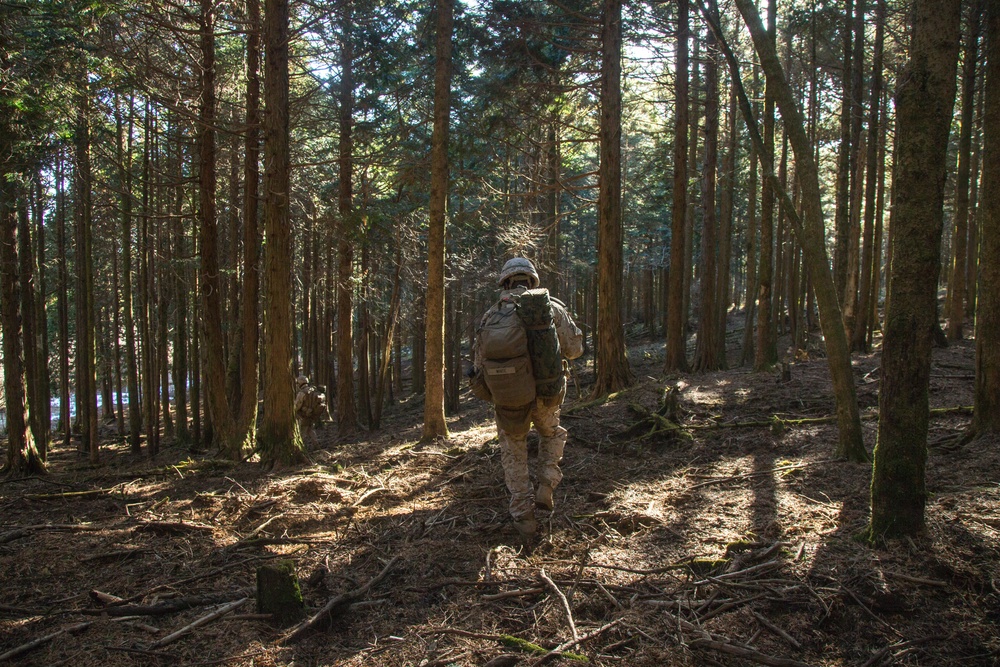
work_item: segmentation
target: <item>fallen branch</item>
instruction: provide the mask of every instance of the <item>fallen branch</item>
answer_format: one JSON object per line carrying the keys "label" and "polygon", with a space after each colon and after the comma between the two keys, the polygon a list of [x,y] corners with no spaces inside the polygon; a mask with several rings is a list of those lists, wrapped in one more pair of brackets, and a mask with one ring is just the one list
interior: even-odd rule
{"label": "fallen branch", "polygon": [[332,619],[334,612],[337,608],[348,604],[364,595],[375,585],[385,578],[401,557],[395,555],[377,575],[366,584],[356,589],[330,598],[322,609],[305,621],[301,623],[278,641],[279,645],[288,645],[297,641],[321,623]]}
{"label": "fallen branch", "polygon": [[210,613],[199,618],[193,622],[151,644],[148,649],[154,649],[159,648],[176,640],[197,628],[212,622],[220,618],[247,602],[251,598],[245,597],[221,607]]}
{"label": "fallen branch", "polygon": [[892,571],[886,570],[882,573],[889,577],[894,578],[913,583],[921,584],[936,587],[948,587],[948,583],[944,581],[927,579]]}
{"label": "fallen branch", "polygon": [[33,500],[43,500],[69,498],[79,498],[92,496],[103,495],[117,490],[113,488],[96,489],[80,491],[72,491],[44,494],[25,494],[22,498]]}
{"label": "fallen branch", "polygon": [[29,535],[34,532],[47,530],[58,531],[95,531],[104,529],[104,528],[88,524],[42,524],[38,525],[22,526],[1,535],[0,536],[0,544],[4,544]]}
{"label": "fallen branch", "polygon": [[24,654],[49,642],[56,638],[65,634],[78,632],[84,630],[92,625],[93,621],[88,621],[69,626],[60,630],[23,644],[0,655],[0,662],[7,661]]}
{"label": "fallen branch", "polygon": [[493,601],[516,597],[521,597],[540,594],[544,592],[544,588],[537,587],[535,588],[521,589],[502,592],[500,593],[483,595],[481,599],[485,601]]}
{"label": "fallen branch", "polygon": [[797,649],[802,650],[802,644],[784,630],[776,625],[760,614],[751,610],[751,612],[755,619],[766,629],[780,637]]}
{"label": "fallen branch", "polygon": [[129,616],[160,616],[198,607],[231,602],[236,599],[243,598],[253,594],[253,589],[247,588],[232,593],[197,596],[167,600],[151,605],[134,605],[130,604],[111,606],[100,609],[85,609],[79,612],[88,615]]}
{"label": "fallen branch", "polygon": [[619,618],[606,624],[587,634],[564,643],[558,646],[532,663],[529,667],[538,667],[555,658],[565,655],[565,651],[577,645],[594,638],[602,634],[611,628],[619,624],[623,619]]}
{"label": "fallen branch", "polygon": [[566,597],[558,587],[546,574],[543,567],[539,572],[539,576],[561,601],[574,642],[579,641],[579,636],[575,624],[569,603]]}

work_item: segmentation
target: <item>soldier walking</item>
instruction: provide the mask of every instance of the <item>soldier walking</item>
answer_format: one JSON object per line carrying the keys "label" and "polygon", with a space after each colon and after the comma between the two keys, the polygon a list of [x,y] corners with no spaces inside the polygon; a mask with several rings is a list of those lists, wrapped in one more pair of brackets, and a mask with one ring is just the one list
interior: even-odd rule
{"label": "soldier walking", "polygon": [[[554,505],[553,492],[563,477],[560,466],[568,431],[560,425],[560,408],[566,392],[565,372],[568,367],[565,361],[580,357],[584,351],[583,335],[561,302],[549,296],[546,290],[538,289],[540,281],[536,269],[528,259],[517,257],[506,262],[499,275],[500,299],[483,316],[477,330],[471,379],[475,394],[494,403],[505,483],[511,495],[509,511],[522,538],[529,539],[537,532],[535,509],[552,511]],[[533,425],[539,435],[537,471],[538,487],[534,490],[529,475],[526,438]],[[536,318],[525,325],[525,317]]]}

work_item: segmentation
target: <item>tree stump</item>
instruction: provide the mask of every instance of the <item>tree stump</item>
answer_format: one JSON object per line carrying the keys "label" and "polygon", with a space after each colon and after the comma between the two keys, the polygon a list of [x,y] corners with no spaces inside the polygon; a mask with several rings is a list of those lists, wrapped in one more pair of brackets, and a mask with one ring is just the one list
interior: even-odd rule
{"label": "tree stump", "polygon": [[259,613],[272,614],[274,621],[281,626],[289,625],[302,619],[305,615],[304,603],[293,561],[289,560],[281,560],[272,565],[261,566],[257,571],[257,607]]}

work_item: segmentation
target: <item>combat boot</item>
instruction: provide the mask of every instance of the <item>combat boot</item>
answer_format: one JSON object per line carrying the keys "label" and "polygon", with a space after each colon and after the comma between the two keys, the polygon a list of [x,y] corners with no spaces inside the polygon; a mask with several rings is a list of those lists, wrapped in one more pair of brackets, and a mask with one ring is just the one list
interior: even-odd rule
{"label": "combat boot", "polygon": [[546,484],[541,484],[538,488],[535,497],[535,506],[540,509],[545,510],[552,511],[554,506],[553,493],[553,488]]}
{"label": "combat boot", "polygon": [[534,537],[537,531],[537,524],[533,512],[531,512],[514,521],[514,525],[523,539],[528,540]]}

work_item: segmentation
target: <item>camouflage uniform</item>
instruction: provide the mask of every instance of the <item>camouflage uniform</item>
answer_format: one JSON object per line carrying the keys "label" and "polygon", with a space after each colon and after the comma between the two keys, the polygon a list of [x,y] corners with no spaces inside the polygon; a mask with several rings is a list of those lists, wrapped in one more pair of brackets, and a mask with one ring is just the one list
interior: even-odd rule
{"label": "camouflage uniform", "polygon": [[[552,510],[552,492],[564,477],[559,467],[567,437],[567,430],[560,426],[559,413],[565,390],[557,396],[546,398],[536,398],[533,403],[519,408],[495,406],[499,441],[506,485],[511,494],[509,511],[523,534],[529,535],[535,532],[534,507]],[[584,350],[583,334],[573,321],[563,304],[551,297],[551,308],[562,355],[569,360],[580,357]],[[529,475],[527,448],[527,436],[532,426],[538,431],[539,439],[537,466],[538,492],[533,489]],[[524,293],[525,286],[501,291],[500,298]],[[483,368],[483,360],[477,345],[473,358],[477,368]],[[534,268],[528,263],[534,278],[534,287],[538,284],[537,274],[533,274]],[[484,314],[481,322],[485,322],[496,306]],[[501,284],[507,278],[502,275]]]}

